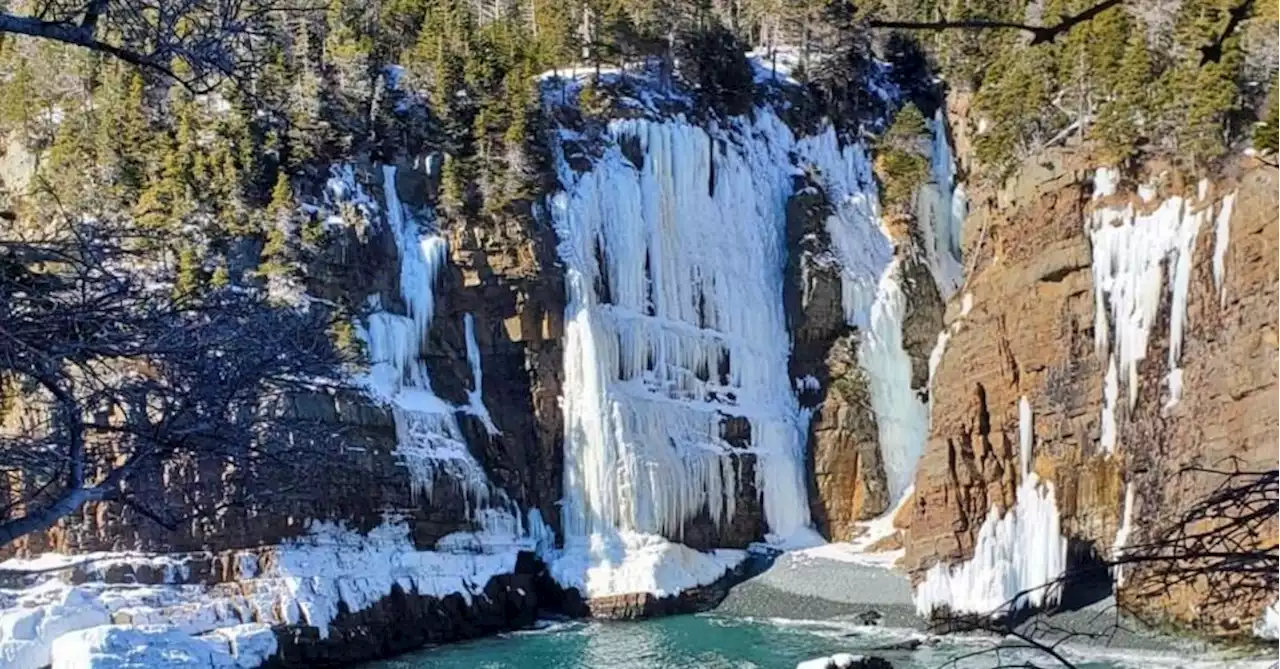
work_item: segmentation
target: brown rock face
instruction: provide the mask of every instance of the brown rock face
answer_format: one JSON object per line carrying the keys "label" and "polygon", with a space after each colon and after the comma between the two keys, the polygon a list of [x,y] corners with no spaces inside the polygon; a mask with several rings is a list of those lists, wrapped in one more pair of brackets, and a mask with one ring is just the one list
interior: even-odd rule
{"label": "brown rock face", "polygon": [[[1017,482],[1018,400],[1025,396],[1034,410],[1034,470],[1055,485],[1059,510],[1072,555],[1110,556],[1123,512],[1126,483],[1136,488],[1132,545],[1154,536],[1209,493],[1222,478],[1181,474],[1188,466],[1220,467],[1226,458],[1239,458],[1243,468],[1274,469],[1277,438],[1276,340],[1277,208],[1275,170],[1253,169],[1216,179],[1213,200],[1238,187],[1226,258],[1225,300],[1221,303],[1211,274],[1215,232],[1211,221],[1201,226],[1196,244],[1182,356],[1183,390],[1181,401],[1165,410],[1170,299],[1167,288],[1140,372],[1139,399],[1131,411],[1121,393],[1116,454],[1106,455],[1099,444],[1106,360],[1095,351],[1092,258],[1086,223],[1091,206],[1091,167],[1086,159],[1064,152],[1041,156],[1001,193],[976,192],[966,230],[966,263],[975,268],[955,303],[971,292],[972,310],[962,316],[954,303],[949,311],[950,339],[932,384],[932,428],[918,471],[906,542],[905,564],[917,575],[934,563],[971,557],[975,533],[994,504],[1009,509]],[[1141,613],[1191,624],[1210,633],[1237,633],[1262,609],[1261,597],[1240,596],[1230,603],[1211,603],[1204,582],[1177,588],[1160,597],[1138,596],[1142,577],[1128,577],[1120,597]],[[1274,528],[1254,541],[1275,546]]]}
{"label": "brown rock face", "polygon": [[888,493],[878,447],[876,425],[867,394],[866,384],[856,360],[857,335],[844,319],[840,270],[832,254],[824,222],[830,213],[828,202],[817,183],[799,178],[787,209],[789,261],[785,272],[784,302],[794,343],[789,369],[794,379],[813,379],[800,393],[801,405],[814,411],[809,430],[808,447],[811,515],[820,533],[833,540],[850,540],[855,532],[854,522],[881,514],[888,506]]}
{"label": "brown rock face", "polygon": [[[1183,398],[1168,411],[1162,411],[1155,393],[1167,344],[1144,373],[1144,394],[1129,423],[1121,426],[1118,439],[1135,492],[1133,545],[1159,540],[1186,515],[1201,510],[1218,486],[1252,479],[1228,477],[1203,471],[1263,471],[1276,469],[1280,395],[1277,389],[1278,248],[1277,188],[1280,183],[1274,168],[1247,166],[1237,178],[1223,178],[1214,184],[1216,195],[1237,191],[1225,257],[1225,279],[1221,295],[1213,279],[1212,258],[1217,240],[1213,230],[1203,226],[1197,239],[1182,357]],[[1218,573],[1172,585],[1158,569],[1138,569],[1127,577],[1119,593],[1121,601],[1151,618],[1167,620],[1210,634],[1247,634],[1261,610],[1275,600],[1277,592],[1260,587],[1259,581]],[[1247,531],[1236,531],[1208,545],[1238,551],[1252,548],[1275,551],[1278,530],[1273,510],[1269,520]],[[1232,505],[1223,510],[1209,509],[1218,522],[1198,523],[1191,530],[1205,531],[1257,511]],[[1256,502],[1275,504],[1273,491],[1251,498]]]}
{"label": "brown rock face", "polygon": [[[113,504],[88,505],[47,532],[32,535],[6,548],[5,554],[31,554],[53,550],[70,553],[105,550],[160,551],[218,551],[267,545],[304,533],[309,520],[335,520],[362,531],[378,526],[387,512],[404,517],[419,548],[431,548],[440,536],[470,527],[467,504],[453,481],[441,476],[432,495],[417,495],[396,449],[395,428],[389,411],[353,390],[293,397],[289,411],[333,425],[336,440],[313,446],[315,465],[300,482],[297,466],[277,467],[266,461],[249,470],[238,470],[217,458],[156,462],[129,483],[141,498],[163,500],[155,505],[165,515],[182,519],[172,531],[144,517],[137,510]],[[464,316],[472,313],[483,374],[483,398],[500,433],[490,436],[474,417],[458,412],[460,426],[491,481],[524,509],[538,508],[547,522],[558,527],[561,459],[559,395],[561,370],[560,333],[564,291],[554,258],[554,233],[536,225],[530,211],[517,209],[448,227],[451,264],[437,279],[435,316],[424,350],[435,391],[449,402],[463,405],[473,382],[467,355]],[[309,269],[308,292],[347,304],[363,304],[367,296],[376,295],[391,309],[402,308],[396,240],[384,224],[339,228],[339,237]],[[398,171],[397,193],[410,208],[425,204],[431,181],[415,166],[403,164]],[[364,180],[377,183],[372,169]]]}

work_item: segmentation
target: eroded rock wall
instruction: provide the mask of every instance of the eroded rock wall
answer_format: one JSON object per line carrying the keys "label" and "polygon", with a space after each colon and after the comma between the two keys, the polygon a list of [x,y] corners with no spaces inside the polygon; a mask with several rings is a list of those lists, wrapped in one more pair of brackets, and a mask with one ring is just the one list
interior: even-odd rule
{"label": "eroded rock wall", "polygon": [[[1136,544],[1204,498],[1221,479],[1178,474],[1189,466],[1213,467],[1238,457],[1243,467],[1274,469],[1277,438],[1276,341],[1276,170],[1248,162],[1213,179],[1208,198],[1201,202],[1194,184],[1165,184],[1158,197],[1186,193],[1193,206],[1220,206],[1222,197],[1238,188],[1227,250],[1225,297],[1220,301],[1212,270],[1216,235],[1212,221],[1200,227],[1194,250],[1181,368],[1183,372],[1182,399],[1167,409],[1168,339],[1171,300],[1166,287],[1144,360],[1139,363],[1139,395],[1131,410],[1121,392],[1115,454],[1108,454],[1101,443],[1106,358],[1095,346],[1095,290],[1088,222],[1093,207],[1132,203],[1137,207],[1155,207],[1127,189],[1104,201],[1092,200],[1094,162],[1085,154],[1064,150],[1040,156],[999,192],[976,192],[965,232],[966,283],[947,308],[949,338],[932,382],[932,428],[918,469],[907,534],[905,566],[918,576],[932,564],[970,558],[978,528],[994,507],[1010,509],[1018,481],[1018,401],[1025,396],[1034,411],[1034,471],[1054,484],[1070,562],[1111,557],[1124,513],[1125,485],[1135,486],[1134,526],[1127,543]],[[1241,632],[1267,602],[1247,597],[1211,604],[1202,584],[1173,589],[1164,597],[1125,597],[1140,588],[1139,578],[1127,580],[1120,596],[1136,610],[1154,617],[1170,617],[1214,633]],[[1274,529],[1257,540],[1274,545]]]}

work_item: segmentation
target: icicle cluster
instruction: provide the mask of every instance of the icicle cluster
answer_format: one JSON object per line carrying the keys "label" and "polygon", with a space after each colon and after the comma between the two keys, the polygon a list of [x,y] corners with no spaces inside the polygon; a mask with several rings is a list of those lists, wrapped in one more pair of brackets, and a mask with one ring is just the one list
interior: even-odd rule
{"label": "icicle cluster", "polygon": [[1067,543],[1060,530],[1060,522],[1052,483],[1040,481],[1031,468],[1034,431],[1030,403],[1023,397],[1019,406],[1019,418],[1021,482],[1013,509],[1003,513],[993,505],[978,533],[972,559],[957,565],[935,564],[916,588],[914,597],[917,611],[922,617],[944,608],[956,613],[999,615],[1026,607],[1038,607],[1054,604],[1062,593],[1058,578],[1065,572]]}
{"label": "icicle cluster", "polygon": [[[1181,357],[1194,248],[1200,227],[1214,215],[1207,182],[1201,182],[1197,197],[1193,202],[1177,196],[1165,199],[1150,213],[1139,212],[1131,203],[1123,207],[1096,207],[1087,226],[1093,246],[1092,272],[1095,291],[1095,343],[1100,354],[1107,356],[1107,370],[1104,382],[1101,446],[1108,453],[1116,446],[1116,403],[1123,383],[1130,409],[1137,400],[1139,363],[1146,357],[1149,340],[1164,292],[1170,293],[1168,372],[1165,379],[1168,392],[1166,407],[1176,404],[1182,393]],[[1224,197],[1217,215],[1217,234],[1213,262],[1214,278],[1221,292],[1229,225],[1234,195]],[[1095,174],[1094,198],[1113,195],[1118,178],[1112,169],[1099,169]]]}
{"label": "icicle cluster", "polygon": [[[749,451],[757,457],[757,484],[771,530],[781,538],[807,530],[809,522],[802,463],[804,423],[786,370],[790,344],[781,300],[786,201],[791,192],[789,151],[795,144],[788,129],[766,112],[753,124],[707,130],[683,121],[619,120],[609,124],[610,143],[591,171],[577,175],[562,160],[558,169],[567,190],[551,202],[567,279],[565,382],[566,454],[564,521],[568,536],[625,529],[678,537],[685,521],[705,509],[717,524],[733,516],[740,474],[723,426],[727,417],[742,417],[751,426]],[[633,165],[619,147],[625,140],[639,147],[642,165]]]}
{"label": "icicle cluster", "polygon": [[[436,482],[443,477],[458,483],[476,520],[483,526],[487,516],[480,512],[494,501],[510,507],[510,501],[499,491],[497,500],[490,500],[494,492],[485,471],[471,454],[457,422],[456,408],[437,396],[432,390],[427,367],[420,354],[434,316],[434,287],[439,270],[447,260],[447,244],[440,235],[420,230],[418,221],[407,215],[395,189],[396,167],[383,166],[385,219],[396,241],[400,258],[400,288],[407,316],[379,309],[366,318],[366,338],[371,362],[370,385],[372,391],[391,406],[396,427],[397,451],[410,473],[415,490],[430,499]],[[468,405],[462,409],[478,416],[491,434],[497,432],[481,399],[481,363],[471,315],[466,316],[467,353],[474,379]]]}

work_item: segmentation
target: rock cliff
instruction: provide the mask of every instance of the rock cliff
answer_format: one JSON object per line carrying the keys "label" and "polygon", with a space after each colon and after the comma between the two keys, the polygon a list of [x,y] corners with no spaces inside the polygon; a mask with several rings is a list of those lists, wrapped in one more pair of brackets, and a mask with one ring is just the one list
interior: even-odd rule
{"label": "rock cliff", "polygon": [[[993,509],[1012,509],[1018,483],[1019,401],[1025,397],[1034,413],[1034,473],[1053,483],[1070,562],[1080,565],[1150,540],[1203,500],[1223,481],[1221,476],[1186,471],[1190,468],[1260,470],[1274,468],[1277,437],[1276,334],[1276,171],[1246,158],[1203,185],[1177,183],[1165,167],[1150,164],[1139,181],[1159,186],[1121,186],[1115,194],[1095,192],[1095,162],[1084,152],[1057,150],[1031,161],[1002,189],[974,193],[974,208],[965,228],[966,279],[963,289],[948,305],[945,351],[933,377],[932,428],[918,471],[906,539],[906,567],[918,576],[935,562],[956,562],[972,557],[978,529]],[[1098,252],[1090,236],[1095,210],[1131,206],[1148,212],[1181,195],[1189,211],[1207,211],[1191,246],[1189,286],[1179,361],[1180,399],[1168,361],[1177,321],[1175,256],[1165,261],[1158,309],[1132,379],[1109,378],[1107,347],[1100,347],[1095,316],[1103,308],[1095,265]],[[1223,603],[1210,585],[1196,580],[1154,595],[1139,570],[1120,585],[1120,602],[1139,614],[1186,623],[1209,633],[1240,634],[1269,602],[1247,596]],[[1274,546],[1274,522],[1251,540],[1260,547]],[[1225,228],[1213,222],[1233,197],[1234,209]],[[1103,313],[1101,323],[1113,332],[1126,326]],[[1215,264],[1226,269],[1220,288],[1216,276]],[[1126,509],[1126,489],[1133,489],[1131,508]],[[1124,394],[1137,393],[1131,405]]]}

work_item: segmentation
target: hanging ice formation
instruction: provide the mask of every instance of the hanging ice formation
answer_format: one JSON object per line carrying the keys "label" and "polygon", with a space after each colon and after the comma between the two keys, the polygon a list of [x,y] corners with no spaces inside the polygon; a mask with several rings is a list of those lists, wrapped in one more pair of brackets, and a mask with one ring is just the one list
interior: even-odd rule
{"label": "hanging ice formation", "polygon": [[955,181],[955,164],[947,134],[943,111],[940,107],[930,125],[932,135],[930,180],[921,187],[917,195],[916,214],[926,261],[944,302],[954,295],[963,281],[963,267],[961,261],[962,227],[968,212],[968,202],[963,186]]}
{"label": "hanging ice formation", "polygon": [[[383,166],[385,219],[396,241],[400,259],[400,290],[407,314],[398,314],[379,308],[367,317],[366,338],[371,364],[369,384],[373,393],[391,406],[396,428],[397,452],[409,470],[415,491],[431,498],[435,484],[442,479],[454,480],[463,492],[472,519],[488,532],[507,532],[505,525],[514,524],[510,531],[522,535],[520,516],[503,492],[494,490],[482,466],[471,454],[455,416],[458,409],[433,393],[426,365],[420,354],[434,315],[434,287],[438,272],[447,260],[447,244],[442,236],[421,230],[418,221],[408,215],[395,189],[396,167]],[[481,363],[472,320],[469,313],[466,317],[467,352],[473,379],[468,405],[460,409],[476,415],[491,433],[497,432],[481,399]]]}
{"label": "hanging ice formation", "polygon": [[996,505],[989,511],[978,533],[972,559],[958,565],[935,564],[916,588],[914,597],[917,611],[922,617],[944,608],[956,613],[971,613],[995,616],[1023,608],[1053,605],[1060,598],[1061,586],[1057,581],[1065,571],[1067,541],[1061,534],[1053,484],[1041,481],[1031,468],[1034,433],[1031,407],[1025,396],[1019,403],[1019,419],[1021,483],[1016,491],[1014,508],[1003,513]]}
{"label": "hanging ice formation", "polygon": [[[1128,406],[1133,408],[1138,394],[1138,365],[1146,356],[1150,336],[1164,291],[1170,292],[1168,373],[1165,378],[1168,394],[1166,409],[1179,401],[1182,387],[1181,353],[1195,243],[1200,228],[1213,214],[1208,182],[1201,182],[1195,201],[1175,196],[1163,200],[1152,212],[1139,212],[1131,202],[1123,207],[1097,206],[1086,226],[1093,246],[1092,272],[1095,292],[1095,344],[1100,354],[1107,356],[1100,446],[1107,452],[1115,450],[1117,406],[1121,384],[1127,392]],[[1225,254],[1234,194],[1223,197],[1216,220],[1217,235],[1213,260],[1214,279],[1221,294],[1225,269]],[[1095,173],[1094,199],[1110,196],[1115,192],[1118,175],[1112,170],[1103,168]]]}
{"label": "hanging ice formation", "polygon": [[[800,411],[787,370],[790,341],[781,299],[786,201],[791,192],[791,132],[772,114],[764,111],[755,121],[705,129],[683,121],[616,120],[610,123],[604,153],[589,172],[575,173],[561,158],[557,167],[566,191],[553,198],[551,206],[567,283],[564,414],[566,419],[564,525],[568,538],[621,531],[680,537],[684,523],[704,509],[716,524],[733,517],[741,473],[736,453],[756,456],[755,475],[770,532],[778,543],[812,538],[802,461],[808,417]],[[732,416],[750,424],[750,444],[738,449],[725,438],[725,422]],[[620,149],[624,141],[639,145],[641,165],[633,164]]]}
{"label": "hanging ice formation", "polygon": [[[685,522],[703,510],[718,524],[733,516],[740,474],[734,453],[749,452],[758,458],[755,474],[772,540],[785,545],[792,536],[812,537],[803,474],[803,454],[809,414],[799,409],[786,368],[790,342],[781,300],[786,205],[797,169],[814,168],[834,209],[826,224],[841,269],[845,318],[864,334],[859,359],[866,370],[892,494],[899,498],[909,485],[928,430],[928,407],[911,386],[911,360],[902,347],[901,325],[906,307],[892,241],[880,224],[877,188],[868,157],[861,145],[841,146],[833,129],[799,139],[769,110],[759,109],[753,119],[705,129],[683,121],[616,120],[609,124],[604,152],[588,172],[577,173],[560,157],[557,171],[566,190],[550,202],[567,278],[565,383],[566,451],[564,526],[569,538],[623,530],[679,537]],[[965,211],[963,191],[955,185],[951,157],[940,119],[935,124],[933,184],[919,202],[929,230],[928,261],[944,290],[954,291],[959,279],[959,232]],[[722,434],[728,416],[750,423],[750,444],[742,452]],[[624,142],[639,150],[637,165],[621,150]]]}
{"label": "hanging ice formation", "polygon": [[[845,320],[862,330],[857,359],[867,378],[872,409],[876,417],[877,433],[892,509],[913,483],[916,466],[929,433],[929,404],[912,385],[912,360],[903,347],[902,326],[907,307],[900,266],[893,253],[886,234],[880,229],[876,185],[870,174],[870,165],[862,151],[846,149],[847,161],[858,166],[844,172],[858,176],[856,183],[833,187],[829,182],[828,189],[839,206],[827,225],[843,268]],[[921,233],[924,258],[944,300],[954,294],[961,282],[960,237],[968,206],[962,187],[955,182],[954,165],[941,110],[932,122],[931,181],[922,186],[916,197],[916,221]],[[838,196],[858,206],[843,205]],[[867,286],[876,286],[868,295]]]}

